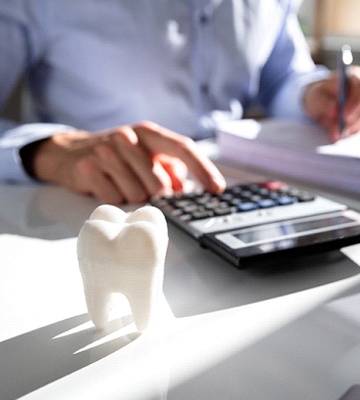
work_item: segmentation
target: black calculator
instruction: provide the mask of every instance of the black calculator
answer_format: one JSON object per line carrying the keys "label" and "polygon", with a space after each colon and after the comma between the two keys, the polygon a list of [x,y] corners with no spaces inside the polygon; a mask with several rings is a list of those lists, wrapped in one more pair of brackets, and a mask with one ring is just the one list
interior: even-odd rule
{"label": "black calculator", "polygon": [[209,248],[239,268],[275,264],[282,260],[298,256],[337,249],[360,242],[360,214],[345,205],[282,182],[273,180],[238,184],[227,187],[223,193],[214,195],[205,191],[197,191],[154,198],[151,204],[161,209],[169,221],[185,231],[203,246]]}

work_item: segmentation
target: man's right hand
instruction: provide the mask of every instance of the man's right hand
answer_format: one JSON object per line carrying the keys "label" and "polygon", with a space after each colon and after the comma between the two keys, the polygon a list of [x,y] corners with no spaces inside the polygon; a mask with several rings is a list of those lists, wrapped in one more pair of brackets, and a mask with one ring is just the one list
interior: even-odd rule
{"label": "man's right hand", "polygon": [[141,203],[147,201],[151,196],[182,190],[188,171],[203,185],[204,189],[214,193],[221,192],[225,187],[225,180],[214,164],[200,152],[195,142],[190,138],[183,136],[151,122],[143,122],[138,124],[122,126],[99,132],[76,131],[59,133],[51,137],[40,145],[34,160],[34,172],[36,177],[41,180],[58,184],[77,192],[93,195],[102,202],[110,204],[133,203]]}

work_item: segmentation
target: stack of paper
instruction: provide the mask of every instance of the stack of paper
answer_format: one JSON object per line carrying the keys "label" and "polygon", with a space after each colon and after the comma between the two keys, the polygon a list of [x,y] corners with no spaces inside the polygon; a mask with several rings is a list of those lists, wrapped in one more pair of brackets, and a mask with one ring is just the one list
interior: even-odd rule
{"label": "stack of paper", "polygon": [[360,132],[330,145],[325,130],[314,124],[272,119],[259,121],[246,119],[238,121],[228,121],[219,125],[217,135],[220,159],[234,162],[240,165],[263,169],[272,173],[279,174],[307,182],[360,194]]}

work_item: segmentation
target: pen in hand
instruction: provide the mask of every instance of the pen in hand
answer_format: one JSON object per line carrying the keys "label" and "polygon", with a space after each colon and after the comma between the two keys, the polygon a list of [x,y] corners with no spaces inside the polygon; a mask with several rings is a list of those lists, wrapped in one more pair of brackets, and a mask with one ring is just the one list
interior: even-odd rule
{"label": "pen in hand", "polygon": [[347,71],[348,67],[352,64],[353,57],[350,45],[343,45],[340,53],[338,59],[339,86],[338,103],[338,122],[339,126],[340,138],[344,137],[344,133],[346,128],[346,123],[344,113],[347,95],[348,87],[348,80]]}

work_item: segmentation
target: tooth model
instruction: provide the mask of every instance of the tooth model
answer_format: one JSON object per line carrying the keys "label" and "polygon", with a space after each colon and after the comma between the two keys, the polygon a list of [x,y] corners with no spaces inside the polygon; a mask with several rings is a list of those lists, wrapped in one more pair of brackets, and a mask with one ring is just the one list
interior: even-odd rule
{"label": "tooth model", "polygon": [[82,277],[86,302],[89,314],[95,326],[101,329],[106,327],[113,293],[121,293],[125,295],[131,308],[135,324],[138,330],[142,332],[147,328],[158,304],[159,297],[162,296],[165,259],[168,243],[168,233],[167,224],[164,216],[160,210],[151,206],[142,207],[129,215],[117,207],[108,205],[102,205],[95,209],[88,220],[84,224],[78,236],[77,248],[79,265]]}

